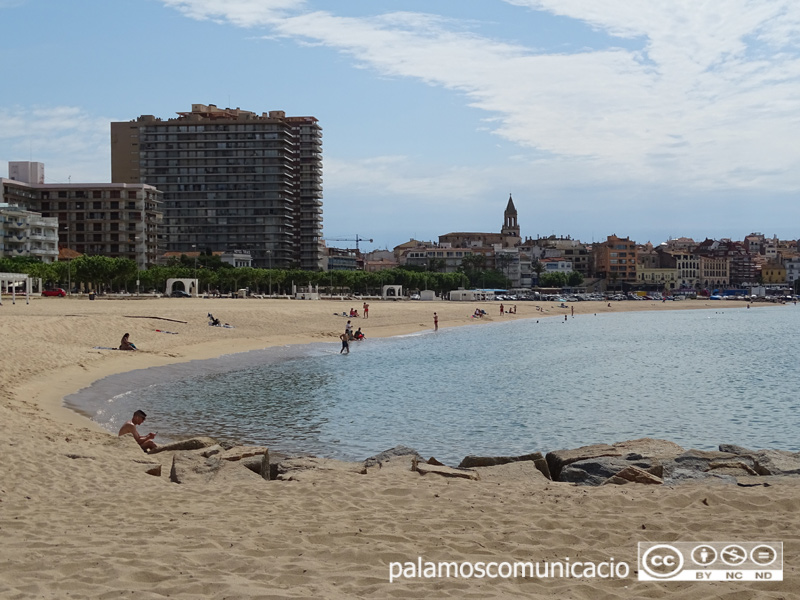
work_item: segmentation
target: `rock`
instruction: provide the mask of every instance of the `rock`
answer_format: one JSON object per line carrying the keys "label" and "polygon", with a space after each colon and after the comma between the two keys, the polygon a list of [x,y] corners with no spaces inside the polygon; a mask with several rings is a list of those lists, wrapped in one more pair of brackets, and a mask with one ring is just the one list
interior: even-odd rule
{"label": "rock", "polygon": [[438,461],[435,457],[430,457],[427,462],[428,464],[440,466],[447,466],[442,463],[443,462]]}
{"label": "rock", "polygon": [[755,451],[737,445],[729,444],[719,444],[719,451],[728,453],[733,454],[751,454]]}
{"label": "rock", "polygon": [[162,445],[149,453],[152,454],[168,451],[181,451],[194,450],[213,447],[218,443],[211,438],[205,437],[197,437]]}
{"label": "rock", "polygon": [[186,452],[174,453],[170,473],[170,480],[175,483],[183,484],[202,483],[207,483],[213,480],[233,481],[252,480],[258,476],[248,469],[244,467],[239,463],[222,460],[216,456],[205,458],[199,455]]}
{"label": "rock", "polygon": [[753,463],[747,464],[743,461],[731,460],[725,460],[723,461],[713,461],[709,463],[708,471],[713,471],[719,474],[727,474],[735,476],[745,476],[743,475],[757,476],[758,474],[751,464]]}
{"label": "rock", "polygon": [[614,484],[621,485],[631,483],[654,484],[663,484],[663,479],[635,466],[628,466],[603,482],[603,485],[610,484]]}
{"label": "rock", "polygon": [[263,446],[236,446],[219,454],[220,459],[233,462],[241,460],[245,458],[264,455],[268,456],[268,448]]}
{"label": "rock", "polygon": [[628,460],[624,457],[599,457],[574,462],[568,465],[562,470],[560,481],[564,481],[586,485],[600,485],[610,478],[631,467],[635,467],[660,479],[663,473],[663,468],[660,462],[656,459],[645,458],[636,460]]}
{"label": "rock", "polygon": [[268,453],[245,458],[240,461],[241,465],[260,475],[264,480],[271,480],[272,477],[271,472],[271,467]]}
{"label": "rock", "polygon": [[551,479],[548,463],[540,452],[535,452],[529,454],[518,456],[509,457],[509,456],[492,457],[476,456],[470,455],[464,458],[458,466],[461,468],[485,467],[494,466],[523,461],[532,461],[540,472],[549,479]]}
{"label": "rock", "polygon": [[534,461],[518,461],[500,465],[483,467],[478,467],[474,470],[479,474],[481,481],[488,482],[497,482],[503,484],[510,482],[525,482],[532,485],[545,486],[550,480],[536,466]]}
{"label": "rock", "polygon": [[668,459],[679,455],[686,451],[684,448],[673,442],[666,440],[651,438],[642,438],[638,439],[614,443],[613,447],[618,450],[623,455],[634,453],[639,455],[643,458]]}
{"label": "rock", "polygon": [[[288,457],[271,466],[271,478],[283,481],[300,481],[328,483],[332,481],[341,481],[342,478],[357,475],[362,475],[365,468],[361,462],[347,462],[311,456],[303,456],[299,457]],[[411,457],[407,457],[407,464],[410,464]],[[409,470],[406,465],[405,470]]]}
{"label": "rock", "polygon": [[432,474],[440,475],[444,477],[461,478],[473,480],[478,480],[480,479],[479,475],[475,471],[459,469],[445,466],[433,465],[422,462],[416,464],[414,469],[421,475]]}
{"label": "rock", "polygon": [[800,474],[800,453],[795,453],[779,450],[760,450],[752,453],[751,457],[754,463],[754,469],[760,475],[796,475]]}
{"label": "rock", "polygon": [[147,474],[155,476],[160,477],[162,473],[162,465],[160,464],[155,464],[147,468],[145,472]]}
{"label": "rock", "polygon": [[547,453],[545,457],[551,476],[554,481],[561,481],[561,474],[563,469],[570,464],[580,461],[602,457],[619,457],[623,454],[617,449],[612,446],[605,444],[596,444],[573,449],[552,451]]}
{"label": "rock", "polygon": [[731,475],[716,473],[715,471],[707,472],[689,469],[680,468],[676,468],[670,470],[668,475],[664,477],[664,484],[673,484],[692,481],[701,481],[705,484],[717,484],[721,485],[734,484],[738,484],[737,478]]}
{"label": "rock", "polygon": [[206,449],[200,454],[206,458],[220,453],[224,450],[221,445],[217,444]]}
{"label": "rock", "polygon": [[407,456],[416,458],[420,461],[423,461],[422,456],[414,449],[403,446],[397,446],[368,458],[364,462],[364,467],[372,467],[378,465],[387,460],[394,458]]}
{"label": "rock", "polygon": [[749,468],[757,471],[753,459],[744,455],[739,455],[725,452],[713,451],[706,451],[693,449],[687,451],[664,463],[665,478],[673,478],[673,471],[678,470],[686,470],[700,472],[706,472],[712,470],[711,464],[715,464],[714,469],[718,469],[726,467],[737,468],[741,468],[737,465],[745,465]]}

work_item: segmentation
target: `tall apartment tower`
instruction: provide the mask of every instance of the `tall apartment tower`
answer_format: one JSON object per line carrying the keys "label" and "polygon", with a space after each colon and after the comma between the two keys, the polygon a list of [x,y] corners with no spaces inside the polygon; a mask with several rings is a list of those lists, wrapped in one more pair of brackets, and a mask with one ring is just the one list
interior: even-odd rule
{"label": "tall apartment tower", "polygon": [[178,117],[165,120],[149,115],[140,116],[135,121],[111,123],[112,182],[149,183],[163,192],[165,246],[174,252],[247,250],[252,254],[254,266],[265,268],[298,267],[309,270],[321,269],[322,205],[322,132],[315,117],[286,117],[282,110],[259,114],[239,109],[222,109],[213,105],[193,104],[191,112],[178,112]]}

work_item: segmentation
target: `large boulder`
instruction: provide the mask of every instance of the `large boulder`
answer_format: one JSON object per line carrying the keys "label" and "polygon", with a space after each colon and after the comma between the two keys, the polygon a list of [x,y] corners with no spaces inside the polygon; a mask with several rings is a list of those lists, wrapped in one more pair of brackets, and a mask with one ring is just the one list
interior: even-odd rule
{"label": "large boulder", "polygon": [[755,471],[755,464],[751,457],[744,455],[739,455],[726,452],[697,450],[691,449],[664,463],[664,478],[674,478],[674,471],[692,471],[701,473],[723,468],[748,469]]}
{"label": "large boulder", "polygon": [[601,457],[573,462],[566,466],[562,471],[560,480],[585,485],[601,485],[608,479],[631,467],[635,467],[661,479],[663,472],[662,464],[656,459],[643,458],[639,455],[631,454],[626,457]]}
{"label": "large boulder", "polygon": [[652,438],[642,438],[638,439],[618,442],[611,445],[605,444],[596,444],[569,450],[561,450],[549,452],[546,457],[552,479],[556,481],[564,480],[561,474],[565,467],[576,462],[604,457],[629,457],[628,460],[651,459],[656,462],[662,462],[678,455],[685,451],[682,447],[670,441]]}
{"label": "large boulder", "polygon": [[603,485],[612,484],[619,485],[623,485],[631,483],[652,484],[660,485],[664,482],[661,478],[635,466],[628,466],[603,482]]}
{"label": "large boulder", "polygon": [[185,451],[202,449],[211,447],[217,445],[217,441],[207,437],[195,437],[158,446],[156,449],[150,451],[150,454],[152,454],[169,451]]}
{"label": "large boulder", "polygon": [[567,466],[576,462],[603,457],[621,457],[621,452],[612,446],[605,444],[595,444],[574,449],[559,450],[548,452],[545,457],[551,476],[554,481],[561,481],[562,470]]}
{"label": "large boulder", "polygon": [[236,446],[228,450],[215,454],[220,460],[231,462],[238,462],[252,471],[260,475],[264,480],[271,480],[270,467],[270,460],[268,448],[260,446]]}
{"label": "large boulder", "polygon": [[671,441],[653,438],[640,438],[638,439],[614,443],[613,447],[620,451],[624,455],[632,453],[638,454],[645,458],[653,458],[662,460],[672,458],[685,452],[685,448]]}
{"label": "large boulder", "polygon": [[754,468],[759,475],[796,475],[800,474],[800,453],[795,453],[779,450],[760,450],[750,455],[755,465]]}
{"label": "large boulder", "polygon": [[774,475],[800,475],[800,454],[781,450],[754,450],[731,444],[720,444],[719,449],[722,452],[733,454],[740,458],[759,475],[765,476]]}
{"label": "large boulder", "polygon": [[542,474],[549,479],[551,479],[548,463],[540,452],[536,452],[518,456],[510,456],[490,457],[470,455],[464,458],[458,466],[460,468],[470,468],[495,466],[512,463],[512,462],[531,461]]}
{"label": "large boulder", "polygon": [[480,480],[479,474],[472,470],[452,468],[453,467],[443,466],[414,461],[412,465],[413,470],[417,471],[421,475],[434,474],[450,478],[460,478],[474,480]]}
{"label": "large boulder", "polygon": [[364,462],[364,467],[367,468],[376,466],[380,467],[384,462],[402,457],[405,458],[414,458],[422,463],[423,459],[422,456],[414,449],[400,445],[380,453],[368,458]]}
{"label": "large boulder", "polygon": [[259,480],[259,476],[243,466],[234,462],[226,461],[214,456],[206,458],[197,453],[185,452],[176,452],[173,457],[170,473],[170,480],[175,483],[184,484],[208,483],[212,480],[230,482]]}

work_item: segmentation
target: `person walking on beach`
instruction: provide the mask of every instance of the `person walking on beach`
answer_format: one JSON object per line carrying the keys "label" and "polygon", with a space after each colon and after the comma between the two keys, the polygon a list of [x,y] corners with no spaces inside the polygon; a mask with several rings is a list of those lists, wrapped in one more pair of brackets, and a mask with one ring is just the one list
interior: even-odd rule
{"label": "person walking on beach", "polygon": [[501,317],[504,313],[504,306],[501,302],[500,309]]}
{"label": "person walking on beach", "polygon": [[346,330],[342,335],[339,336],[342,342],[342,347],[339,354],[345,353],[343,354],[349,354],[349,338],[350,338],[349,334]]}
{"label": "person walking on beach", "polygon": [[369,304],[365,302],[363,305],[363,318],[368,318]]}
{"label": "person walking on beach", "polygon": [[434,319],[434,330],[437,331],[438,331],[438,316],[436,312],[435,311],[433,315]]}
{"label": "person walking on beach", "polygon": [[136,441],[145,452],[151,451],[157,449],[157,445],[152,439],[157,435],[152,432],[143,437],[138,433],[137,426],[142,424],[145,420],[147,415],[143,410],[136,410],[133,415],[132,419],[126,422],[120,429],[118,435],[122,436],[126,434],[131,434]]}

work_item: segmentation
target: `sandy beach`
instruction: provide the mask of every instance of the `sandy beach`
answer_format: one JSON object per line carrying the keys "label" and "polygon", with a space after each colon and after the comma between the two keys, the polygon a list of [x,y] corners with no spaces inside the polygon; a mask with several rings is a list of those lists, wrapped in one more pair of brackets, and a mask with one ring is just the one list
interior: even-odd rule
{"label": "sandy beach", "polygon": [[[583,487],[549,481],[521,463],[488,468],[478,481],[417,474],[400,462],[365,471],[357,465],[310,458],[290,481],[266,481],[251,473],[219,478],[201,485],[171,483],[168,454],[145,455],[130,438],[120,438],[61,405],[62,398],[109,374],[279,345],[337,340],[347,320],[333,314],[361,307],[361,300],[157,299],[16,298],[4,297],[0,312],[0,449],[0,598],[549,598],[600,599],[633,598],[735,599],[800,597],[794,560],[800,550],[797,529],[800,519],[800,478],[770,479],[768,487],[700,484]],[[785,557],[784,582],[639,582],[636,575],[638,541],[783,541]],[[354,320],[373,338],[433,329],[433,311],[439,314],[439,327],[471,326],[511,319],[562,318],[571,311],[550,302],[518,302],[516,315],[499,315],[499,303],[481,303],[488,316],[474,320],[476,304],[448,302],[370,302],[369,319]],[[631,565],[626,578],[390,578],[392,563],[416,562],[421,561],[610,561]],[[609,312],[714,308],[720,303],[701,301],[575,303],[575,315]],[[99,349],[117,346],[126,331],[140,352]],[[234,329],[208,327],[206,314],[210,312]],[[162,476],[148,475],[145,470],[163,460]],[[745,310],[745,303],[725,302],[725,310]],[[757,310],[785,310],[782,306],[754,305]]]}

